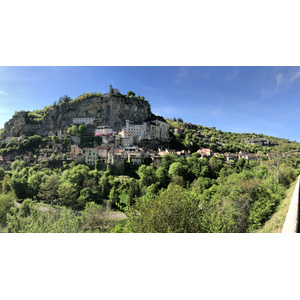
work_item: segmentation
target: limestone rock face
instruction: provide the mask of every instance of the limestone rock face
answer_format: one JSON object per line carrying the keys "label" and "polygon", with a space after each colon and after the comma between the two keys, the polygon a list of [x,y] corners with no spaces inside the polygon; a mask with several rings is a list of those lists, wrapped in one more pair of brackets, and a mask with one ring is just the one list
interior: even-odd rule
{"label": "limestone rock face", "polygon": [[27,135],[25,136],[36,134],[43,136],[47,136],[51,130],[55,134],[61,129],[64,133],[73,123],[73,118],[95,118],[94,126],[108,125],[112,126],[113,130],[118,131],[125,126],[126,119],[134,122],[141,123],[148,118],[153,116],[149,103],[143,100],[134,98],[129,98],[124,95],[118,94],[113,94],[109,93],[101,96],[97,96],[80,101],[74,102],[67,105],[55,105],[51,111],[45,116],[40,124],[28,124],[27,119],[28,112],[23,111],[15,114],[5,125],[4,131],[2,136],[5,137]]}

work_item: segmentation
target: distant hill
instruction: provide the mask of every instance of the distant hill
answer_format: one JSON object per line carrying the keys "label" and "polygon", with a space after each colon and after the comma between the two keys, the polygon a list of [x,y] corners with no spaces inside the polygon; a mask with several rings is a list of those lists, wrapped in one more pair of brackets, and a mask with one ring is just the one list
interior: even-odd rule
{"label": "distant hill", "polygon": [[175,119],[166,119],[169,125],[171,140],[170,147],[179,150],[185,149],[194,152],[201,148],[208,148],[216,152],[223,153],[227,152],[232,153],[237,153],[240,151],[245,151],[251,153],[260,153],[265,154],[271,151],[272,147],[279,145],[284,145],[287,150],[292,149],[296,150],[299,149],[300,144],[295,142],[291,142],[288,140],[260,134],[252,133],[241,133],[223,132],[222,130],[218,130],[214,127],[206,127],[202,125],[198,125],[184,122],[180,119],[179,120]]}

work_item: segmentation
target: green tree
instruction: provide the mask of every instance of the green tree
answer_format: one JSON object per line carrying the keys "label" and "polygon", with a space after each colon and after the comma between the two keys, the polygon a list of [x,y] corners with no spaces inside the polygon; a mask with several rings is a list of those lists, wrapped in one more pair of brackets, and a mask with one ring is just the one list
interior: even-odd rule
{"label": "green tree", "polygon": [[84,181],[89,178],[89,167],[81,164],[80,164],[71,168],[69,172],[65,175],[69,181],[73,184],[77,191],[78,190],[82,187]]}
{"label": "green tree", "polygon": [[131,205],[135,202],[136,198],[140,196],[141,195],[141,191],[140,186],[138,181],[132,178],[131,178],[128,183],[129,187],[127,193],[127,205]]}
{"label": "green tree", "polygon": [[110,191],[109,196],[109,203],[108,201],[109,205],[109,208],[117,208],[117,203],[119,203],[119,195],[115,186],[114,185]]}
{"label": "green tree", "polygon": [[100,196],[103,200],[108,199],[109,194],[111,186],[109,182],[108,176],[104,175],[100,178],[99,183],[99,188]]}
{"label": "green tree", "polygon": [[92,231],[104,232],[107,225],[107,219],[105,210],[102,206],[97,204],[93,202],[88,202],[90,203],[87,203],[82,215],[82,219],[83,225],[82,227],[84,231],[89,231],[94,232]]}
{"label": "green tree", "polygon": [[173,155],[169,154],[165,154],[162,158],[162,166],[167,170],[169,170],[170,165],[175,161],[175,157]]}
{"label": "green tree", "polygon": [[46,181],[41,185],[40,190],[38,194],[38,197],[42,200],[43,200],[47,203],[51,203],[49,204],[53,205],[54,201],[58,199],[58,198],[59,179],[57,175],[50,175],[52,176],[48,177]]}
{"label": "green tree", "polygon": [[10,186],[12,191],[14,192],[18,199],[24,199],[31,195],[30,194],[30,193],[27,179],[25,175],[24,176],[20,176],[20,173],[14,173],[10,180]]}
{"label": "green tree", "polygon": [[1,167],[0,168],[0,181],[4,179],[5,173],[4,169]]}
{"label": "green tree", "polygon": [[69,95],[64,95],[64,96],[60,98],[64,104],[66,104],[70,102],[71,101],[71,97],[67,96]]}
{"label": "green tree", "polygon": [[168,185],[170,181],[169,174],[168,176],[168,172],[164,167],[160,167],[156,170],[155,175],[156,176],[159,186],[162,188],[166,188]]}
{"label": "green tree", "polygon": [[140,177],[140,182],[142,186],[148,186],[156,182],[155,170],[151,164],[151,166],[141,165],[138,170],[138,174]]}
{"label": "green tree", "polygon": [[79,130],[77,126],[76,125],[72,125],[74,126],[68,128],[67,133],[68,134],[72,136],[78,136],[79,134]]}
{"label": "green tree", "polygon": [[78,131],[79,135],[85,135],[87,131],[87,129],[85,125],[81,124],[79,127]]}
{"label": "green tree", "polygon": [[77,192],[73,185],[69,182],[67,181],[60,183],[58,190],[58,203],[59,203],[64,206],[69,206],[75,208],[77,197]]}
{"label": "green tree", "polygon": [[132,91],[128,91],[127,94],[128,97],[135,97],[135,93]]}
{"label": "green tree", "polygon": [[127,227],[130,232],[159,232],[163,233],[170,232],[178,233],[189,232],[202,232],[201,223],[201,211],[199,208],[199,204],[190,194],[190,193],[181,187],[174,185],[170,185],[168,189],[158,195],[150,200],[146,201],[142,198],[139,198],[134,206],[130,207],[126,213],[128,217]]}
{"label": "green tree", "polygon": [[10,194],[4,194],[0,195],[0,224],[2,227],[6,226],[7,214],[14,205],[14,196],[11,192]]}

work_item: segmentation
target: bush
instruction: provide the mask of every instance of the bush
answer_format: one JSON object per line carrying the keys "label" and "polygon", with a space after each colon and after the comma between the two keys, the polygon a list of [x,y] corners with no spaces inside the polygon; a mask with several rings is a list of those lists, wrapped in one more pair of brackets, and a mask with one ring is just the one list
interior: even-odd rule
{"label": "bush", "polygon": [[7,215],[10,211],[10,210],[14,205],[14,195],[11,193],[7,194],[4,194],[0,195],[0,224],[2,227],[6,227]]}
{"label": "bush", "polygon": [[147,200],[142,197],[138,199],[135,205],[129,208],[126,214],[128,215],[128,230],[134,232],[159,232],[163,233],[172,232],[178,233],[191,232],[202,232],[201,223],[201,212],[198,206],[199,202],[194,199],[188,191],[176,185],[170,185],[167,190],[166,190],[157,196]]}

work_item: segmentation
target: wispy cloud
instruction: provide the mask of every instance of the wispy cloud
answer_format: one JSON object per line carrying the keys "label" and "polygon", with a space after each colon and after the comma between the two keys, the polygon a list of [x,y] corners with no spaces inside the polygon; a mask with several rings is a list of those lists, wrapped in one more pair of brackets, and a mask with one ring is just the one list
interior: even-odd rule
{"label": "wispy cloud", "polygon": [[261,92],[262,100],[268,99],[275,96],[277,93],[282,91],[288,88],[295,82],[300,78],[300,72],[299,68],[290,68],[286,70],[277,71],[274,76],[274,74],[273,73],[271,79],[264,87]]}
{"label": "wispy cloud", "polygon": [[176,79],[176,85],[180,85],[185,82],[186,79],[190,76],[190,72],[188,68],[186,67],[180,67],[180,68],[177,74]]}
{"label": "wispy cloud", "polygon": [[0,91],[0,95],[7,95],[7,93],[1,90]]}
{"label": "wispy cloud", "polygon": [[201,80],[207,81],[212,79],[214,72],[215,68],[213,67],[191,67],[184,66],[180,67],[176,75],[175,80],[175,84],[179,86],[181,85],[185,85],[190,86],[193,80],[193,82]]}

